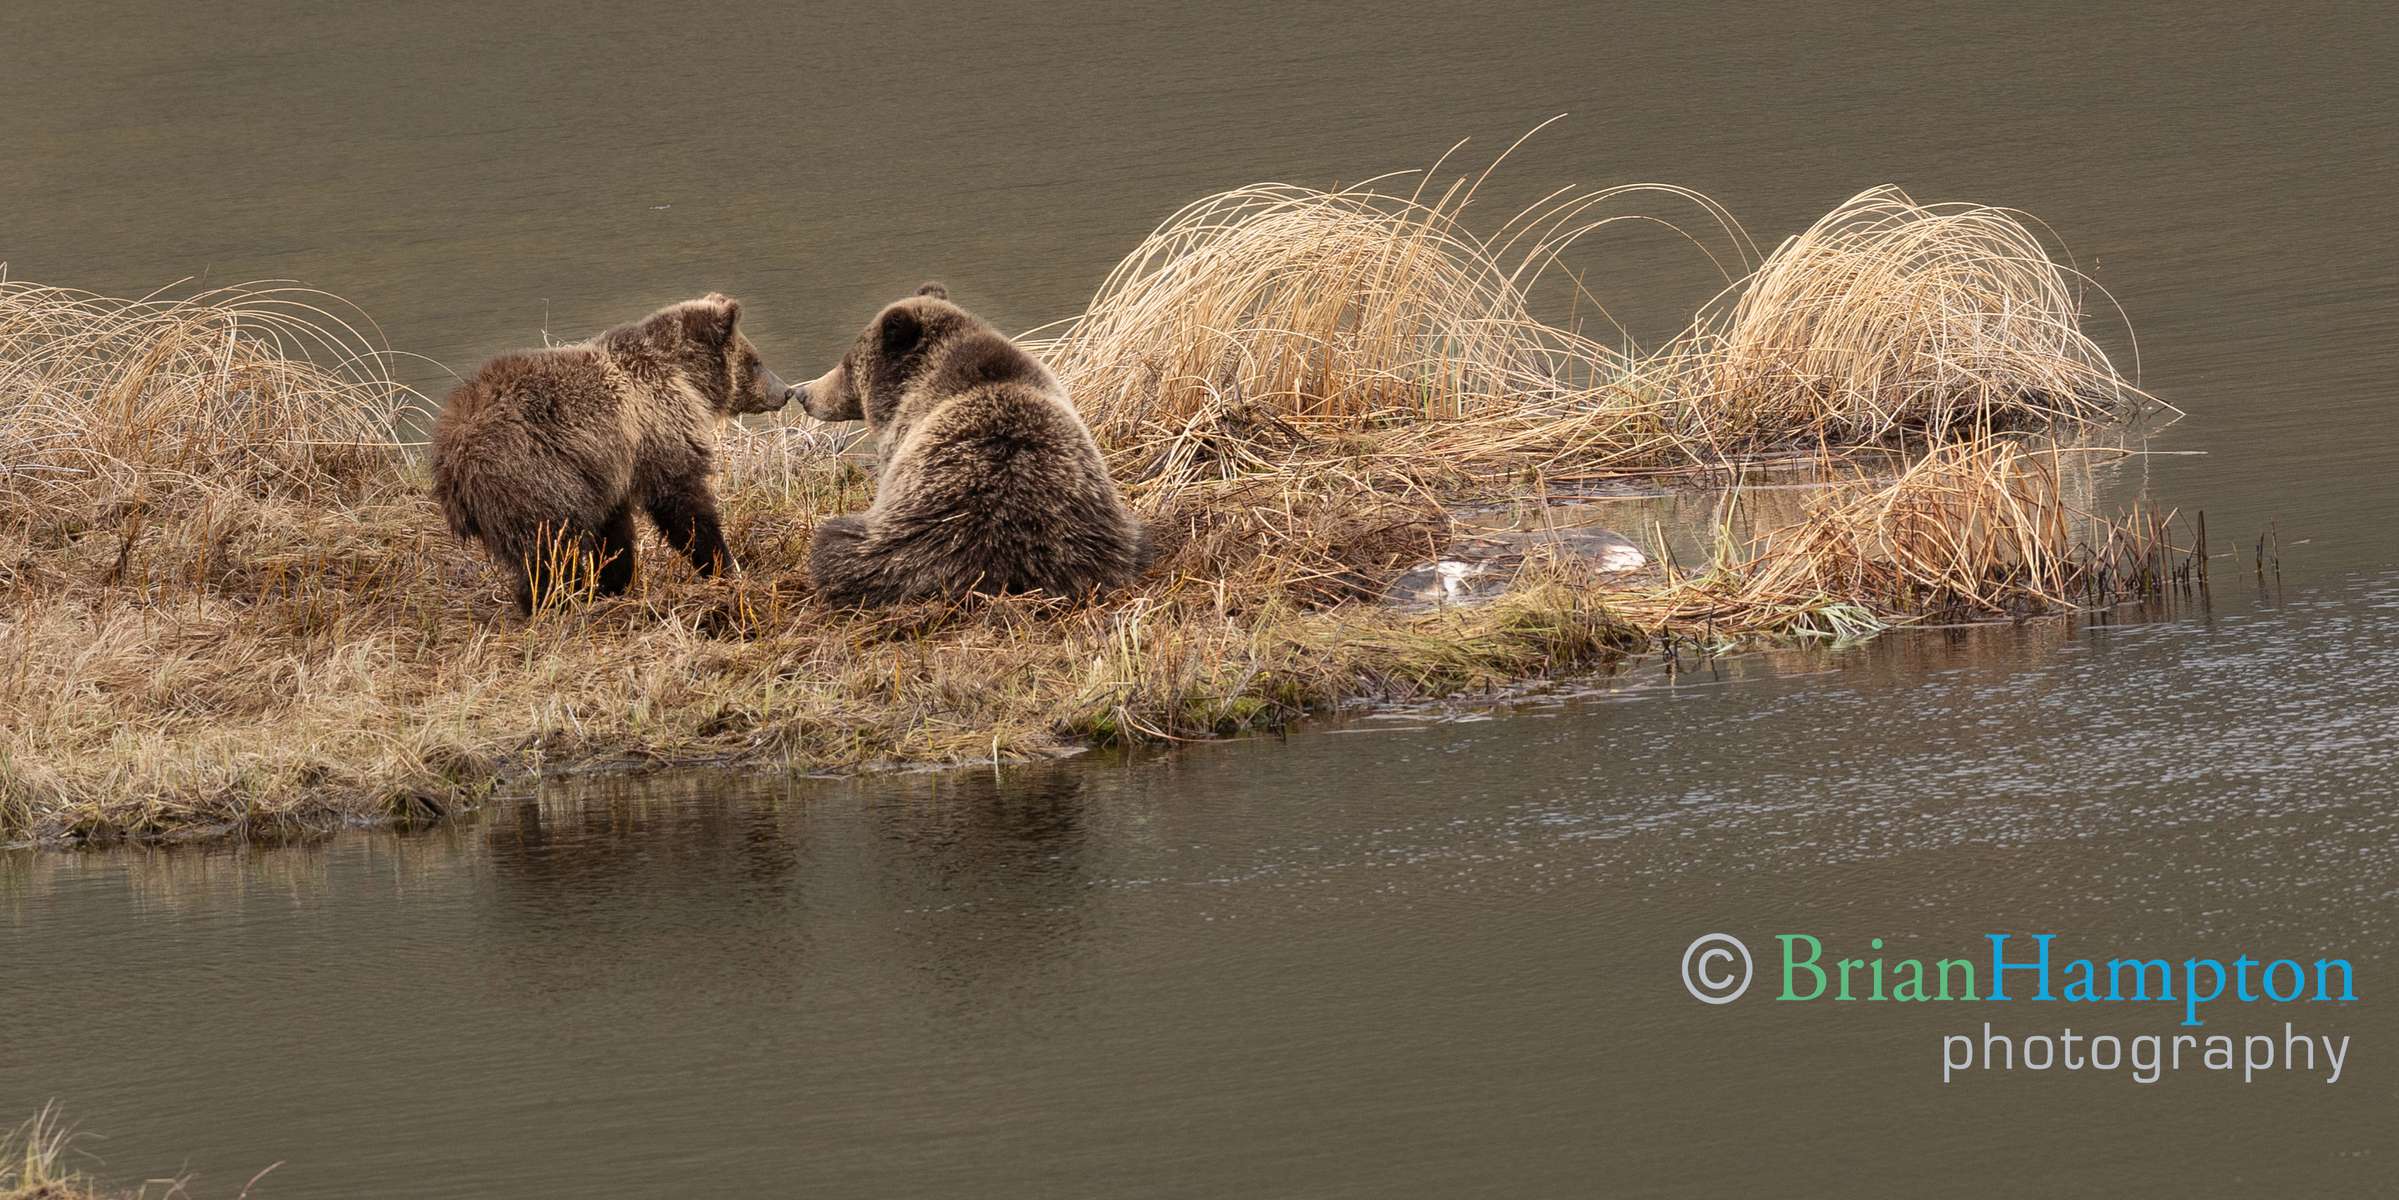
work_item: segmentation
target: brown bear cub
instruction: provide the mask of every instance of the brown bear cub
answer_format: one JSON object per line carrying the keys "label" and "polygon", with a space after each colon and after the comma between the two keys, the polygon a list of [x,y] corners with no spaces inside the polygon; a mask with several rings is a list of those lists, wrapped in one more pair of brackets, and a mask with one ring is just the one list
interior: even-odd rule
{"label": "brown bear cub", "polygon": [[621,595],[634,577],[635,509],[645,512],[668,542],[710,576],[732,567],[711,483],[718,429],[728,417],[781,408],[795,391],[776,378],[738,328],[739,302],[715,294],[674,305],[579,344],[499,355],[451,393],[434,429],[434,492],[454,533],[480,541],[499,564],[516,575],[516,604],[528,614],[561,584]]}
{"label": "brown bear cub", "polygon": [[877,498],[866,513],[827,520],[815,531],[809,553],[810,574],[829,603],[846,606],[991,593],[1039,591],[1070,598],[1123,584],[1136,574],[1142,552],[1141,526],[1124,505],[1090,432],[1057,379],[1044,365],[985,322],[948,301],[946,289],[931,283],[876,315],[836,368],[796,388],[806,412],[821,420],[864,420],[879,443]]}

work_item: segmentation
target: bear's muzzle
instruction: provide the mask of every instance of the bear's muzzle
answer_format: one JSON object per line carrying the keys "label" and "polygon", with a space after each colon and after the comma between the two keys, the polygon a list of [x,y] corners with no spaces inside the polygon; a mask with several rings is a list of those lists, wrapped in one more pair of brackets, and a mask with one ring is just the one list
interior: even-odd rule
{"label": "bear's muzzle", "polygon": [[770,368],[765,368],[760,382],[762,392],[766,398],[766,407],[761,411],[779,411],[800,395],[800,389],[786,383]]}

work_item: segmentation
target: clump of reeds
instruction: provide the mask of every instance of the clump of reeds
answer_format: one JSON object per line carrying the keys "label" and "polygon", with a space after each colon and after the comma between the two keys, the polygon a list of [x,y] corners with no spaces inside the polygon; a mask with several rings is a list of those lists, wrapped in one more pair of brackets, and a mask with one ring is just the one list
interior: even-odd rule
{"label": "clump of reeds", "polygon": [[1521,279],[1457,222],[1464,195],[1456,190],[1429,203],[1361,188],[1331,192],[1263,184],[1209,197],[1175,214],[1112,272],[1083,316],[1050,347],[1050,362],[1069,381],[1097,434],[1115,443],[1203,422],[1239,421],[1247,411],[1298,430],[1487,415],[1492,405],[1558,394],[1568,371],[1606,357],[1558,336],[1528,311]]}
{"label": "clump of reeds", "polygon": [[[1209,506],[1226,481],[1334,476],[1353,490],[1441,496],[1534,477],[1554,481],[1720,466],[1760,457],[1942,442],[2004,430],[2078,429],[2130,416],[2147,400],[2082,328],[2085,287],[2017,213],[1975,205],[1918,205],[1891,187],[1864,192],[1779,248],[1700,310],[1684,333],[1647,355],[1605,346],[1534,312],[1532,289],[1579,237],[1622,215],[1600,215],[1628,193],[1668,194],[1693,205],[1723,233],[1727,277],[1754,254],[1747,234],[1716,204],[1681,189],[1646,186],[1558,194],[1479,235],[1466,219],[1480,180],[1463,179],[1430,193],[1260,185],[1211,196],[1175,214],[1115,268],[1084,313],[1043,346],[1146,512]],[[1571,297],[1597,305],[1577,279]]]}
{"label": "clump of reeds", "polygon": [[71,1200],[95,1195],[82,1179],[61,1162],[72,1135],[52,1107],[46,1106],[0,1141],[0,1200],[32,1200],[49,1197]]}
{"label": "clump of reeds", "polygon": [[[1480,180],[1463,178],[1431,191],[1428,184],[1405,194],[1370,184],[1334,191],[1275,184],[1240,188],[1203,199],[1176,213],[1117,265],[1082,314],[1038,348],[1066,383],[1122,474],[1140,483],[1182,484],[1324,467],[1404,485],[1421,479],[1451,485],[1565,461],[1579,468],[1681,459],[1661,396],[1635,382],[1631,361],[1619,351],[1535,314],[1529,297],[1564,252],[1589,231],[1630,214],[1602,215],[1613,200],[1661,193],[1696,205],[1739,245],[1747,241],[1729,215],[1697,193],[1656,184],[1557,194],[1480,234],[1466,220]],[[1578,281],[1572,289],[1576,303],[1592,300]]]}
{"label": "clump of reeds", "polygon": [[[105,1188],[65,1163],[78,1135],[52,1104],[48,1105],[0,1140],[0,1200],[144,1200],[155,1195],[162,1200],[180,1200],[188,1196],[188,1178],[149,1181],[133,1191]],[[240,1194],[249,1195],[247,1186]]]}
{"label": "clump of reeds", "polygon": [[2079,539],[2087,525],[2063,503],[2059,455],[2037,453],[2011,441],[1979,441],[1938,446],[1891,483],[1823,504],[1802,525],[1769,537],[1746,573],[1751,587],[1765,593],[1835,595],[1875,605],[1884,613],[1918,612],[2002,615],[2023,609],[2072,606]]}
{"label": "clump of reeds", "polygon": [[1682,400],[1680,429],[1716,453],[1731,456],[1763,450],[1874,445],[1905,435],[1934,443],[1992,431],[2083,425],[2127,417],[2145,400],[2083,328],[2085,286],[2079,275],[2058,262],[2021,213],[1974,204],[1919,205],[1895,187],[1877,187],[1855,196],[1776,249],[1754,273],[1701,310],[1689,330],[1652,360],[1652,371]]}
{"label": "clump of reeds", "polygon": [[1725,263],[1750,261],[1749,237],[1718,205],[1679,189],[1641,187],[1556,195],[1478,236],[1466,220],[1480,180],[1462,178],[1441,189],[1323,191],[1269,184],[1214,195],[1175,214],[1115,268],[1084,313],[1042,349],[1085,411],[1144,515],[1181,533],[1172,574],[1218,579],[1260,568],[1281,582],[1343,579],[1361,565],[1323,561],[1320,539],[1274,536],[1307,525],[1298,510],[1386,509],[1368,524],[1422,541],[1439,533],[1441,501],[1497,487],[1717,467],[1746,460],[1947,442],[2007,430],[2077,430],[2130,414],[2143,398],[2081,327],[2083,289],[2016,213],[1973,205],[1919,206],[1888,187],[1863,193],[1782,246],[1698,313],[1685,333],[1651,354],[1628,356],[1537,316],[1529,295],[1546,271],[1627,193],[1662,192],[1690,202],[1724,233]]}
{"label": "clump of reeds", "polygon": [[[240,544],[275,526],[315,523],[316,513],[400,499],[403,454],[393,431],[416,396],[390,379],[383,354],[336,312],[340,302],[296,286],[231,287],[179,299],[119,300],[17,281],[0,281],[0,519],[35,552],[0,558],[0,591],[57,590],[80,582],[140,587],[151,579],[196,577],[235,569]],[[345,525],[319,528],[321,552],[338,557],[353,531]],[[253,560],[246,567],[271,573],[297,563]]]}
{"label": "clump of reeds", "polygon": [[178,507],[192,498],[223,493],[311,498],[379,473],[399,454],[392,430],[416,396],[392,381],[381,353],[335,310],[341,302],[308,289],[271,285],[221,289],[181,298],[125,301],[18,281],[0,280],[0,426],[8,431],[0,469],[0,513],[17,520],[74,520],[96,508]]}

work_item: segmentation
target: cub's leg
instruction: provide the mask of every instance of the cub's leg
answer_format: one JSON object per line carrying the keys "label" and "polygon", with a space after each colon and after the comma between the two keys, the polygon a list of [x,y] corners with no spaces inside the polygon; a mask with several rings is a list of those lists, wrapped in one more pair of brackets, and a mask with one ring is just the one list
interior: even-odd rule
{"label": "cub's leg", "polygon": [[723,537],[715,498],[705,483],[688,483],[673,486],[654,495],[647,504],[648,513],[668,543],[691,560],[703,575],[713,577],[734,569],[735,561]]}
{"label": "cub's leg", "polygon": [[526,560],[517,558],[502,559],[515,581],[513,594],[516,607],[520,616],[529,618],[533,613],[537,599],[535,574]]}
{"label": "cub's leg", "polygon": [[636,532],[632,507],[629,502],[619,506],[604,522],[599,532],[599,552],[601,559],[598,571],[598,592],[603,595],[623,595],[628,589],[634,576],[635,564]]}

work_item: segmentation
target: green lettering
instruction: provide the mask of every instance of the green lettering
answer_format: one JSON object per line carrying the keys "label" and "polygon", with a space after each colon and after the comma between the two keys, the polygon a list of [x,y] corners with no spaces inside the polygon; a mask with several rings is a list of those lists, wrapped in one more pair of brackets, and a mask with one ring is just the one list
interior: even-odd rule
{"label": "green lettering", "polygon": [[1910,958],[1901,960],[1897,972],[1900,977],[1895,986],[1893,995],[1894,1001],[1926,1001],[1930,999],[1924,984],[1924,967],[1922,961]]}
{"label": "green lettering", "polygon": [[[1975,967],[1972,960],[1958,959],[1945,959],[1936,963],[1940,985],[1938,999],[1945,1001],[1956,999],[1971,1001],[1978,1000]],[[1961,969],[1965,978],[1961,996],[1953,997],[1950,982],[1952,968]]]}
{"label": "green lettering", "polygon": [[[1787,1001],[1806,1001],[1816,999],[1822,995],[1828,982],[1825,972],[1817,963],[1822,951],[1821,942],[1812,935],[1777,935],[1783,946],[1783,991],[1777,999]],[[1807,971],[1814,978],[1814,989],[1806,995],[1795,994],[1794,985],[1795,971]],[[1807,942],[1808,952],[1804,961],[1793,958],[1793,947],[1800,941]]]}

